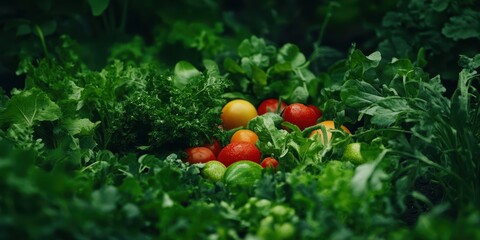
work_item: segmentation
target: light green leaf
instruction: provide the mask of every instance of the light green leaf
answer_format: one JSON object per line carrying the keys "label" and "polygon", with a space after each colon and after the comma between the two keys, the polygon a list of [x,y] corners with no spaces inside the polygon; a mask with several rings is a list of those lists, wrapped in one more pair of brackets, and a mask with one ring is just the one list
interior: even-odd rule
{"label": "light green leaf", "polygon": [[0,113],[0,125],[8,123],[14,123],[22,125],[31,126],[40,121],[53,121],[59,119],[62,114],[59,106],[49,99],[46,93],[36,88],[33,88],[13,96],[7,104],[4,111]]}
{"label": "light green leaf", "polygon": [[186,61],[180,61],[175,65],[174,72],[174,86],[181,89],[182,88],[186,86],[191,80],[192,79],[200,76],[201,72],[190,63]]}
{"label": "light green leaf", "polygon": [[92,14],[94,16],[100,16],[107,8],[109,4],[109,0],[88,0],[89,4],[91,8]]}
{"label": "light green leaf", "polygon": [[224,61],[224,66],[225,70],[231,73],[236,73],[245,74],[245,70],[238,64],[232,59],[230,58],[226,58]]}
{"label": "light green leaf", "polygon": [[289,98],[288,101],[294,103],[292,102],[297,102],[306,103],[309,95],[308,90],[303,86],[297,86],[291,93]]}
{"label": "light green leaf", "polygon": [[297,46],[293,44],[287,43],[281,49],[280,48],[277,56],[277,60],[280,64],[281,63],[289,62],[293,68],[297,68],[303,64],[305,64],[306,60],[305,56],[302,54]]}
{"label": "light green leaf", "polygon": [[253,66],[252,67],[252,79],[254,84],[258,86],[263,86],[267,85],[267,74],[261,69],[257,67]]}
{"label": "light green leaf", "polygon": [[91,196],[92,200],[92,205],[101,212],[108,212],[113,211],[116,207],[117,202],[119,199],[118,189],[113,186],[106,186],[102,188],[93,192]]}
{"label": "light green leaf", "polygon": [[91,135],[95,129],[100,123],[99,121],[98,121],[94,123],[89,120],[90,119],[84,118],[82,119],[65,119],[62,124],[65,129],[67,130],[70,135]]}
{"label": "light green leaf", "polygon": [[203,62],[204,65],[206,69],[208,77],[219,77],[220,75],[220,71],[218,65],[212,60],[208,59],[204,59]]}

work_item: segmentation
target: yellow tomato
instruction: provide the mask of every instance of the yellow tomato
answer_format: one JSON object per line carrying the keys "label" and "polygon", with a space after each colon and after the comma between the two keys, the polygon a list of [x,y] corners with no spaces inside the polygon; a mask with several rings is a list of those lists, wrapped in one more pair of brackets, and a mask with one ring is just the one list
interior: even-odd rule
{"label": "yellow tomato", "polygon": [[255,107],[250,102],[240,99],[236,99],[238,100],[233,100],[229,102],[223,107],[221,116],[223,127],[228,130],[239,127],[246,126],[248,121],[257,116],[257,111]]}

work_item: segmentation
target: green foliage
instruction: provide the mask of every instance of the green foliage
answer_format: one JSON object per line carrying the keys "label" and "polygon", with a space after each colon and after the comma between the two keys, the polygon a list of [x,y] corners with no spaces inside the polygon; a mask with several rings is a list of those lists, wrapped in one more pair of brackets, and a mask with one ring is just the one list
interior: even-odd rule
{"label": "green foliage", "polygon": [[431,59],[427,67],[428,71],[434,73],[439,73],[448,80],[454,81],[456,73],[460,70],[449,67],[457,61],[459,54],[475,54],[475,46],[479,44],[479,12],[478,4],[474,1],[441,0],[437,1],[415,0],[406,0],[397,2],[397,8],[393,11],[388,12],[384,17],[382,23],[382,27],[376,30],[378,36],[381,41],[378,46],[379,49],[386,61],[390,61],[393,57],[402,58],[414,58],[417,51],[422,48],[425,49],[427,56]]}
{"label": "green foliage", "polygon": [[313,74],[308,68],[309,63],[296,45],[288,43],[278,49],[275,47],[266,43],[263,39],[254,36],[249,39],[245,39],[238,47],[237,52],[239,58],[238,62],[228,57],[224,62],[224,68],[228,72],[234,83],[231,92],[239,92],[235,96],[240,96],[253,100],[258,99],[260,100],[278,96],[288,102],[299,102],[306,103],[311,101],[316,95],[315,85],[318,81]]}
{"label": "green foliage", "polygon": [[[437,0],[383,1],[371,4],[350,0],[326,1],[174,1],[120,1],[94,0],[75,2],[50,0],[33,2],[19,0],[0,4],[0,143],[0,238],[31,239],[440,239],[479,239],[480,194],[479,173],[480,111],[478,85],[480,61],[478,50],[480,16],[477,1]],[[333,129],[333,138],[327,142],[325,126],[312,126],[301,131],[297,126],[284,122],[280,113],[268,113],[252,119],[246,127],[259,135],[257,146],[265,157],[273,156],[280,162],[276,170],[257,167],[255,172],[242,171],[246,186],[208,180],[201,175],[204,164],[191,165],[182,161],[185,147],[199,146],[215,138],[225,145],[233,131],[221,130],[220,112],[226,100],[243,97],[256,105],[266,98],[317,105],[323,115],[318,121],[333,120],[336,126],[344,124],[352,131],[352,135]],[[349,161],[349,146],[357,146],[355,165]],[[313,130],[323,131],[323,137],[308,137]]]}

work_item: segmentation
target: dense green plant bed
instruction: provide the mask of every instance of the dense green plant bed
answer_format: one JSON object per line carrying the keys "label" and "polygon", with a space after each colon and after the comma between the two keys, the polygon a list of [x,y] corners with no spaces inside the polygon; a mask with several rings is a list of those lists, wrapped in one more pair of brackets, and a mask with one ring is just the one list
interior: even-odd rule
{"label": "dense green plant bed", "polygon": [[480,239],[480,104],[479,100],[480,36],[480,10],[474,1],[384,1],[368,7],[354,1],[301,4],[295,1],[236,1],[180,1],[169,3],[92,0],[79,3],[52,1],[20,1],[1,9],[0,58],[0,239]]}

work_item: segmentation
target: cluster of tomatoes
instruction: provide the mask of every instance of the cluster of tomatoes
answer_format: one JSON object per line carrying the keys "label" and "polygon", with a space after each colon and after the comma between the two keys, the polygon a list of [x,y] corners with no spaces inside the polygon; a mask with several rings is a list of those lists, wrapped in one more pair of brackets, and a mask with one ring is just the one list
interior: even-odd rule
{"label": "cluster of tomatoes", "polygon": [[[269,112],[275,112],[281,114],[284,121],[296,125],[301,130],[317,124],[318,119],[323,115],[320,109],[313,105],[305,105],[301,103],[295,103],[288,105],[284,102],[276,99],[265,99],[257,108],[248,101],[241,99],[229,101],[223,108],[221,116],[223,128],[227,130],[238,129],[232,136],[229,143],[222,148],[220,143],[214,139],[212,143],[208,143],[203,146],[188,148],[186,152],[188,156],[186,160],[191,163],[206,163],[213,160],[220,162],[227,167],[236,162],[246,160],[260,164],[263,168],[270,167],[277,168],[278,162],[274,157],[265,157],[262,161],[262,154],[256,145],[258,138],[257,134],[250,130],[242,128],[246,126],[251,119]],[[324,125],[327,130],[335,128],[333,121],[324,121],[318,124]],[[321,129],[312,131],[310,138],[316,134],[322,135]],[[340,127],[349,134],[352,133],[343,125]],[[327,139],[331,139],[331,133],[327,131]]]}

